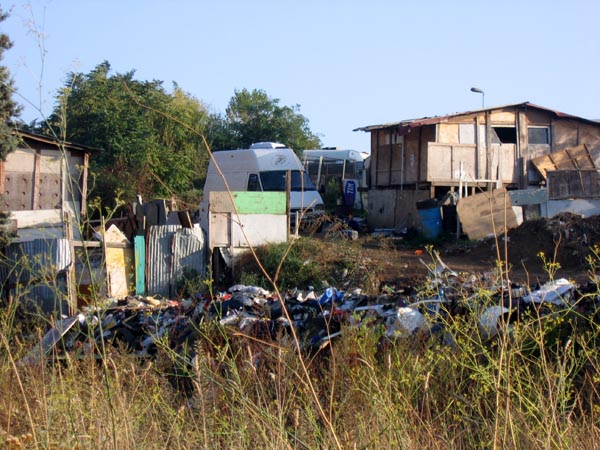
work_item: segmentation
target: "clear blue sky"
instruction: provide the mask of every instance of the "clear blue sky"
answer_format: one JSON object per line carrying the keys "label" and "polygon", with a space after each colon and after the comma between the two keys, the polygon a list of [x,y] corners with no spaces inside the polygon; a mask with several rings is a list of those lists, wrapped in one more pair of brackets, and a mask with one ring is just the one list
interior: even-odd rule
{"label": "clear blue sky", "polygon": [[128,0],[18,0],[1,4],[12,15],[0,25],[15,43],[2,62],[9,67],[20,95],[33,104],[16,97],[25,107],[22,117],[27,122],[51,112],[55,95],[69,71],[87,72],[106,59],[117,73],[135,70],[139,80],[162,80],[169,90],[173,81],[216,112],[223,112],[236,89],[261,89],[284,105],[300,105],[300,112],[309,119],[311,130],[321,136],[324,145],[369,151],[369,133],[351,131],[362,126],[481,108],[481,95],[469,91],[473,85],[484,89],[486,107],[526,101],[590,119],[600,119],[600,35],[598,31],[600,0],[495,1],[305,0],[184,0],[180,1]]}

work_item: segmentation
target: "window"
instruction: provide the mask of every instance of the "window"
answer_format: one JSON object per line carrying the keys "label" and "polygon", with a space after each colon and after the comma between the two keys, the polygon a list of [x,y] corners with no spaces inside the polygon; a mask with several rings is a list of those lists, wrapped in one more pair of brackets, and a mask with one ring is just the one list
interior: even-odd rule
{"label": "window", "polygon": [[550,136],[549,127],[528,127],[528,144],[550,145]]}
{"label": "window", "polygon": [[492,128],[492,143],[501,144],[517,144],[517,137],[516,128],[511,126],[505,127],[496,126]]}
{"label": "window", "polygon": [[[266,171],[260,172],[260,180],[264,191],[270,191],[285,192],[286,188],[286,170],[280,171]],[[317,190],[309,177],[307,172],[302,172],[295,170],[291,172],[291,191],[312,191]]]}
{"label": "window", "polygon": [[260,188],[259,179],[257,174],[250,174],[248,178],[247,191],[258,191],[262,190]]}

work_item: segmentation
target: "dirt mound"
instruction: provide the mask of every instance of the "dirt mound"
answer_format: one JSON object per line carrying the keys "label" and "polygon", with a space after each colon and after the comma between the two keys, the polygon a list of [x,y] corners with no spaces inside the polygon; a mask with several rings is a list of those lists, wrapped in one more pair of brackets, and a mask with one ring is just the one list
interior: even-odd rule
{"label": "dirt mound", "polygon": [[481,258],[493,262],[499,257],[496,248],[496,241],[499,246],[499,255],[504,261],[505,257],[505,247],[507,250],[509,263],[513,269],[530,271],[536,273],[545,272],[544,261],[559,263],[561,268],[570,271],[585,271],[590,267],[587,258],[591,255],[593,246],[600,244],[600,216],[595,216],[584,218],[578,215],[569,213],[563,213],[551,219],[541,219],[525,221],[517,228],[509,230],[506,245],[503,235],[497,240],[491,238],[480,242],[470,251],[469,258]]}

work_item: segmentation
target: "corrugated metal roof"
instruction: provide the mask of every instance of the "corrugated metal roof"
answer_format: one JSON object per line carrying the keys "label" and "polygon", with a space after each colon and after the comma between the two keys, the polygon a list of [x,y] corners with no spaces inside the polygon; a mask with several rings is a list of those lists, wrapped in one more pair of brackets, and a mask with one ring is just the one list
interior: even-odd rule
{"label": "corrugated metal roof", "polygon": [[147,294],[152,295],[160,295],[166,297],[171,297],[175,295],[175,284],[185,268],[195,269],[203,275],[205,271],[205,246],[202,230],[198,228],[185,229],[178,225],[150,226],[147,250]]}
{"label": "corrugated metal roof", "polygon": [[552,113],[557,117],[576,119],[596,125],[600,125],[597,122],[547,108],[527,102],[512,104],[485,108],[439,116],[426,117],[415,119],[409,119],[396,122],[360,127],[352,131],[363,131],[368,132],[376,130],[395,127],[400,128],[400,133],[405,134],[411,129],[426,125],[441,123],[455,117],[496,110],[510,108],[529,108],[541,110]]}

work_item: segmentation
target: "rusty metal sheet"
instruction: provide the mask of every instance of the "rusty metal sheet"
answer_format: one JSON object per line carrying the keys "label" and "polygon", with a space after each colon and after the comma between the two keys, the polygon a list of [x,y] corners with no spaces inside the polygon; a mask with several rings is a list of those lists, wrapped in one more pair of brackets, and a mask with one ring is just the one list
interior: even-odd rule
{"label": "rusty metal sheet", "polygon": [[535,109],[548,112],[559,118],[570,119],[575,119],[592,125],[599,126],[597,122],[540,106],[528,102],[504,105],[456,113],[438,116],[420,118],[416,119],[412,119],[389,123],[359,127],[352,131],[363,131],[368,132],[381,129],[390,128],[397,128],[401,134],[407,134],[411,128],[415,128],[425,125],[430,125],[445,122],[453,118],[466,115],[509,108],[524,108]]}

